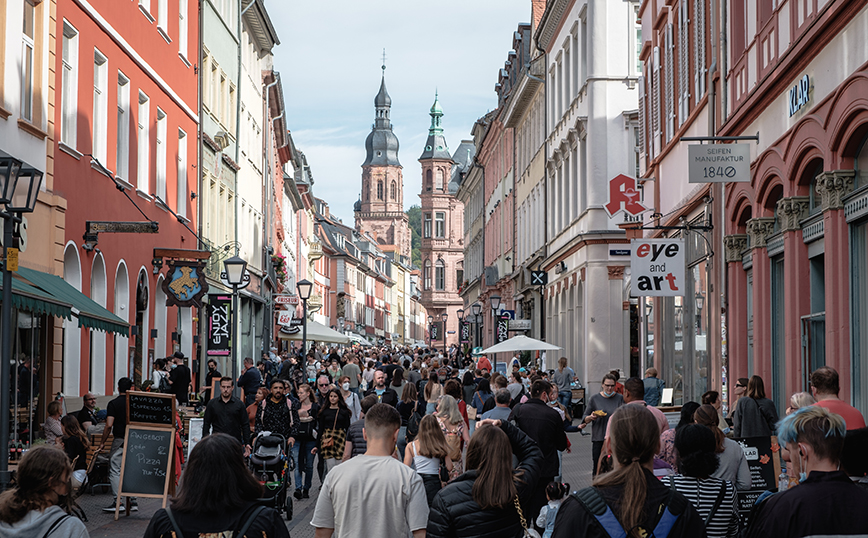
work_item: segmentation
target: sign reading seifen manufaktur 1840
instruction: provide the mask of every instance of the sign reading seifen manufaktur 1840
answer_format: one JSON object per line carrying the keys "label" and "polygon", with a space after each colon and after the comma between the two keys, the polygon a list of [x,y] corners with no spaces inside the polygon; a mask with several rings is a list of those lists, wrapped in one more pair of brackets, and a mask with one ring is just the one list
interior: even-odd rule
{"label": "sign reading seifen manufaktur 1840", "polygon": [[683,239],[632,239],[631,244],[631,270],[632,278],[631,295],[635,297],[650,296],[684,296],[686,288],[685,275],[685,243]]}
{"label": "sign reading seifen manufaktur 1840", "polygon": [[750,182],[750,144],[709,144],[703,145],[695,144],[688,146],[688,163],[689,183],[736,182]]}

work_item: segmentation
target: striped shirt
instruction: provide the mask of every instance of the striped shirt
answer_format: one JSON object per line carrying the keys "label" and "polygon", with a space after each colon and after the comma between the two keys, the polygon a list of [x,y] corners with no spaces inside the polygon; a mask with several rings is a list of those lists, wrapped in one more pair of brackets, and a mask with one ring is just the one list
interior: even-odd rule
{"label": "striped shirt", "polygon": [[739,507],[736,489],[733,483],[714,478],[698,479],[677,474],[661,478],[661,482],[669,488],[675,480],[675,489],[686,497],[697,510],[702,520],[706,520],[724,484],[726,489],[722,502],[706,526],[708,538],[738,537],[739,525]]}

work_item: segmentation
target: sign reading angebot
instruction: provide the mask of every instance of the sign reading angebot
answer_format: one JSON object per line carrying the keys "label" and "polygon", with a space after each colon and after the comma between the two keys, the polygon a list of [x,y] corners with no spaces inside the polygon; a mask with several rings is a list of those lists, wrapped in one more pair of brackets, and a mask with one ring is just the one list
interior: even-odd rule
{"label": "sign reading angebot", "polygon": [[685,244],[683,239],[632,239],[631,244],[631,260],[632,288],[631,295],[635,297],[650,296],[684,296],[686,288],[685,273]]}
{"label": "sign reading angebot", "polygon": [[736,182],[750,182],[750,144],[709,144],[703,145],[695,144],[688,146],[688,161],[689,183]]}

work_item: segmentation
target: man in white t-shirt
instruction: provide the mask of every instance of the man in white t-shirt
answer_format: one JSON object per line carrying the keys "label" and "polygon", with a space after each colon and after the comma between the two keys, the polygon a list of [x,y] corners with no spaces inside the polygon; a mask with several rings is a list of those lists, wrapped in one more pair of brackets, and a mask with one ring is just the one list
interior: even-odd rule
{"label": "man in white t-shirt", "polygon": [[331,538],[406,537],[412,533],[413,538],[425,538],[429,510],[423,480],[414,470],[392,457],[401,423],[400,415],[395,408],[387,404],[376,404],[366,413],[363,434],[367,444],[367,451],[337,466],[328,473],[319,495],[311,523],[316,529],[315,538]]}

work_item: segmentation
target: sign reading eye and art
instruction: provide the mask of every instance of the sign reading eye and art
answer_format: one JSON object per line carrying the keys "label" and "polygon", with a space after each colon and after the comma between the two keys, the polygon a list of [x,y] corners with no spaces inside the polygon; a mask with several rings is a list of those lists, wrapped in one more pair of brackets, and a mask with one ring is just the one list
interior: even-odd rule
{"label": "sign reading eye and art", "polygon": [[208,314],[208,356],[226,356],[230,355],[231,319],[231,295],[209,295]]}
{"label": "sign reading eye and art", "polygon": [[631,271],[633,284],[631,293],[633,297],[652,296],[662,297],[667,296],[684,296],[686,288],[685,273],[685,240],[680,239],[632,239],[631,244]]}

